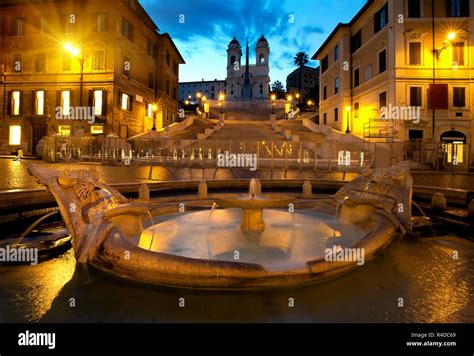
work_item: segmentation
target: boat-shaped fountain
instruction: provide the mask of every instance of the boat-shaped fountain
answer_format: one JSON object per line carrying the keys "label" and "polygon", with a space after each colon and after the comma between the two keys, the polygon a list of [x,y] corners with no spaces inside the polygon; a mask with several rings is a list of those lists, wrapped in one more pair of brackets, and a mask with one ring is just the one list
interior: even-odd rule
{"label": "boat-shaped fountain", "polygon": [[144,223],[150,220],[150,212],[161,210],[151,203],[129,201],[115,189],[101,182],[96,172],[83,170],[62,172],[43,168],[30,162],[28,171],[50,190],[58,204],[60,212],[73,238],[73,245],[77,261],[88,264],[119,276],[147,283],[177,287],[205,289],[239,289],[289,288],[324,281],[360,267],[374,257],[396,237],[411,229],[411,209],[412,179],[407,169],[401,166],[367,172],[343,187],[332,197],[325,199],[305,199],[283,194],[260,194],[257,181],[252,181],[248,195],[223,195],[207,198],[214,202],[212,209],[184,212],[178,212],[179,200],[173,212],[158,217],[159,222],[144,229]]}

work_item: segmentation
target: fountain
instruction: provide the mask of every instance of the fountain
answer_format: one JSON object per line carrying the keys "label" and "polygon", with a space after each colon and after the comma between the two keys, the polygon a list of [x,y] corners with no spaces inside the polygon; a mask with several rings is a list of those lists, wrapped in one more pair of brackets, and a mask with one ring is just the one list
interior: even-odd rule
{"label": "fountain", "polygon": [[[202,289],[240,289],[287,288],[325,281],[359,267],[361,262],[350,258],[336,258],[336,252],[344,251],[343,257],[361,255],[365,263],[373,258],[401,233],[411,229],[411,207],[412,179],[405,167],[395,167],[366,172],[342,188],[332,197],[320,200],[304,198],[304,209],[288,209],[289,205],[302,206],[295,197],[279,194],[261,194],[258,180],[250,181],[249,195],[224,195],[188,198],[202,204],[211,197],[215,201],[211,210],[181,212],[181,198],[176,197],[174,206],[160,205],[160,201],[130,202],[117,191],[101,182],[96,172],[83,170],[59,172],[29,162],[29,171],[50,190],[58,204],[60,212],[72,236],[75,255],[78,262],[87,264],[122,277],[153,284]],[[153,216],[152,225],[145,229],[142,222],[150,220],[150,210]],[[167,198],[168,204],[174,200]]]}
{"label": "fountain", "polygon": [[252,178],[250,183],[249,194],[247,195],[233,197],[215,198],[215,202],[220,206],[226,208],[241,208],[243,214],[241,224],[240,226],[243,233],[249,236],[262,234],[265,229],[265,223],[263,219],[263,209],[270,208],[281,208],[288,207],[294,200],[294,198],[286,195],[279,195],[275,194],[271,195],[264,195],[258,192],[257,189],[258,181],[254,178]]}

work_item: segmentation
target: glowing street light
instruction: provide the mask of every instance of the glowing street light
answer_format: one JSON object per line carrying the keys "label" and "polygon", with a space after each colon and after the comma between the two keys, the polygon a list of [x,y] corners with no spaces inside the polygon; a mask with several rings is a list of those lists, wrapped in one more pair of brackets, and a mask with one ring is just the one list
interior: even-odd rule
{"label": "glowing street light", "polygon": [[222,93],[220,93],[219,96],[218,101],[219,99],[220,110],[220,114],[223,114],[223,102],[225,98],[225,95]]}
{"label": "glowing street light", "polygon": [[349,124],[351,111],[351,106],[346,106],[347,118],[347,128],[345,133],[348,134],[350,134],[351,133]]}
{"label": "glowing street light", "polygon": [[456,37],[456,33],[452,31],[452,32],[449,33],[447,37],[448,41],[453,41]]}
{"label": "glowing street light", "polygon": [[272,114],[275,114],[275,105],[276,95],[274,94],[271,95],[272,105]]}
{"label": "glowing street light", "polygon": [[152,131],[156,131],[156,127],[155,122],[156,124],[156,113],[158,109],[158,108],[157,104],[152,104],[151,107],[153,115],[152,114],[153,122]]}

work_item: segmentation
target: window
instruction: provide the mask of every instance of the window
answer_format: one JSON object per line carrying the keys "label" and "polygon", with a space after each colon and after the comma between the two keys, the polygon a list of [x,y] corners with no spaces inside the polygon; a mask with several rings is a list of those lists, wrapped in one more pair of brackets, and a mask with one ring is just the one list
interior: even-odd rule
{"label": "window", "polygon": [[328,68],[328,56],[325,56],[322,61],[321,64],[321,68],[323,74]]}
{"label": "window", "polygon": [[421,107],[422,105],[422,87],[410,87],[410,106],[415,107]]}
{"label": "window", "polygon": [[173,71],[175,75],[178,75],[178,63],[175,61],[173,61]]}
{"label": "window", "polygon": [[121,93],[120,102],[120,107],[123,111],[124,110],[132,111],[131,98],[130,96],[124,93]]}
{"label": "window", "polygon": [[44,53],[38,53],[36,59],[36,72],[40,72],[39,73],[47,71],[46,70],[46,54]]}
{"label": "window", "polygon": [[323,116],[323,124],[326,125],[327,125],[327,113],[324,113]]}
{"label": "window", "polygon": [[374,33],[377,33],[381,30],[387,25],[388,21],[388,4],[386,4],[383,8],[376,13],[374,15]]}
{"label": "window", "polygon": [[71,107],[71,92],[67,90],[61,92],[61,111],[64,116],[69,116],[70,111]]}
{"label": "window", "polygon": [[9,111],[10,115],[15,116],[19,116],[21,112],[21,92],[19,91],[13,91],[12,93],[11,91],[10,104],[10,109]]}
{"label": "window", "polygon": [[147,103],[146,106],[146,117],[153,117],[153,105],[149,103]]}
{"label": "window", "polygon": [[40,115],[40,116],[44,115],[45,101],[45,92],[43,91],[36,91],[35,96],[35,115]]}
{"label": "window", "polygon": [[264,54],[260,54],[259,60],[259,64],[263,65],[264,63],[265,65],[265,58]]}
{"label": "window", "polygon": [[387,92],[382,92],[380,93],[379,94],[379,109],[384,108],[382,107],[387,107]]}
{"label": "window", "polygon": [[381,73],[385,72],[387,68],[387,62],[386,64],[387,57],[387,53],[385,48],[384,50],[379,53],[379,73]]}
{"label": "window", "polygon": [[74,33],[76,29],[76,25],[77,15],[75,14],[66,14],[61,16],[61,19],[62,29],[64,33]]}
{"label": "window", "polygon": [[166,52],[166,63],[169,67],[170,65],[170,54],[168,50]]}
{"label": "window", "polygon": [[126,20],[124,19],[122,19],[122,35],[128,39],[128,40],[133,41],[133,25]]}
{"label": "window", "polygon": [[63,54],[62,61],[62,71],[71,71],[72,65],[72,58],[71,54],[66,52],[66,53]]}
{"label": "window", "polygon": [[356,103],[354,103],[354,118],[359,118],[359,112],[360,106],[358,102]]}
{"label": "window", "polygon": [[359,68],[358,68],[354,70],[354,87],[358,87],[360,84],[360,73]]}
{"label": "window", "polygon": [[463,87],[454,87],[453,90],[453,106],[456,107],[464,107],[466,106],[465,97],[465,88]]}
{"label": "window", "polygon": [[102,116],[104,113],[104,109],[103,109],[105,101],[104,98],[104,92],[101,90],[94,90],[93,93],[93,99],[94,115],[97,116]]}
{"label": "window", "polygon": [[408,0],[408,17],[411,18],[420,18],[421,16],[421,11],[420,0]]}
{"label": "window", "polygon": [[169,95],[170,95],[170,82],[168,79],[166,82],[166,94]]}
{"label": "window", "polygon": [[151,57],[155,59],[157,58],[157,46],[150,40],[148,40],[147,47],[147,54]]}
{"label": "window", "polygon": [[21,143],[21,126],[19,125],[10,125],[9,128],[9,145],[20,145]]}
{"label": "window", "polygon": [[24,34],[24,24],[26,20],[24,17],[17,17],[12,19],[11,28],[11,35],[14,36],[23,36]]}
{"label": "window", "polygon": [[351,39],[351,53],[353,53],[362,46],[362,41],[361,30],[359,30]]}
{"label": "window", "polygon": [[43,16],[39,16],[35,18],[35,27],[38,32],[38,33],[43,34],[47,32],[47,17]]}
{"label": "window", "polygon": [[93,69],[93,70],[100,71],[106,70],[105,69],[105,52],[102,50],[96,50],[95,52],[94,50]]}
{"label": "window", "polygon": [[58,133],[60,136],[64,136],[67,137],[71,135],[71,126],[69,125],[61,125],[59,126],[58,127]]}
{"label": "window", "polygon": [[456,66],[461,66],[465,64],[464,61],[464,42],[454,42],[452,45],[452,51],[453,65]]}
{"label": "window", "polygon": [[365,67],[365,81],[367,81],[372,78],[372,65],[370,64]]}
{"label": "window", "polygon": [[339,90],[339,79],[337,76],[334,80],[334,94],[338,94]]}
{"label": "window", "polygon": [[13,72],[18,73],[22,72],[23,63],[22,60],[22,54],[14,54],[13,57],[13,62],[12,64],[13,68]]}
{"label": "window", "polygon": [[103,134],[103,125],[94,125],[92,126],[91,127],[91,134],[94,135],[99,135]]}
{"label": "window", "polygon": [[339,119],[339,112],[338,108],[335,108],[334,111],[334,120],[336,123]]}
{"label": "window", "polygon": [[339,47],[337,44],[334,48],[334,62],[336,62],[338,60],[339,56]]}
{"label": "window", "polygon": [[148,87],[153,90],[155,87],[155,78],[154,73],[152,73],[150,72],[148,76]]}
{"label": "window", "polygon": [[326,100],[327,98],[327,86],[324,86],[323,89],[323,100]]}
{"label": "window", "polygon": [[410,42],[409,45],[409,64],[412,65],[421,65],[421,43],[419,42]]}
{"label": "window", "polygon": [[101,13],[96,13],[95,30],[97,32],[106,32],[108,31],[109,23],[109,15],[107,12],[103,12]]}
{"label": "window", "polygon": [[130,77],[130,72],[131,66],[130,59],[126,56],[124,56],[123,59],[123,74],[128,77]]}
{"label": "window", "polygon": [[447,0],[447,16],[450,17],[470,17],[469,1],[470,0]]}

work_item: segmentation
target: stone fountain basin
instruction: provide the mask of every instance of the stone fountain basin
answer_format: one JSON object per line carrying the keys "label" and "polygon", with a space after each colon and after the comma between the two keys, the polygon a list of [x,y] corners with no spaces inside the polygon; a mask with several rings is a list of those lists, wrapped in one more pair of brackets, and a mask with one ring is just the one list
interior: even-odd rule
{"label": "stone fountain basin", "polygon": [[[183,288],[221,290],[251,290],[285,288],[291,288],[318,283],[334,278],[360,267],[356,261],[326,261],[324,255],[318,255],[301,264],[286,268],[272,269],[258,263],[249,263],[245,262],[186,257],[171,253],[151,251],[140,247],[135,243],[125,238],[118,233],[104,240],[101,250],[92,263],[94,266],[122,277],[151,284]],[[375,210],[370,213],[370,217],[361,224],[353,224],[363,230],[363,238],[347,248],[356,248],[365,249],[365,263],[373,258],[393,240],[398,234],[398,228],[381,212]],[[333,216],[327,205],[323,203],[318,205],[312,210],[322,214],[326,213],[329,220]]]}
{"label": "stone fountain basin", "polygon": [[262,194],[254,197],[250,197],[250,195],[239,195],[227,197],[219,198],[215,198],[214,201],[220,206],[226,208],[258,209],[275,208],[280,208],[287,207],[296,200],[295,198],[287,195],[279,194]]}

